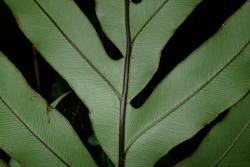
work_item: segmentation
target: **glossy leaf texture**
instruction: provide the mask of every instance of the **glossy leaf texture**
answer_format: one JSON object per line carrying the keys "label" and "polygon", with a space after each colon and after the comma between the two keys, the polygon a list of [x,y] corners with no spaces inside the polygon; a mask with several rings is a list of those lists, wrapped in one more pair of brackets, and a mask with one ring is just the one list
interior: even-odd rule
{"label": "glossy leaf texture", "polygon": [[[172,148],[190,138],[222,112],[231,106],[245,95],[250,90],[250,41],[250,12],[250,6],[248,1],[222,25],[219,31],[197,49],[174,69],[159,84],[142,107],[135,109],[129,103],[146,85],[158,67],[162,49],[173,35],[175,30],[180,26],[202,0],[144,0],[139,3],[130,3],[130,27],[132,39],[132,50],[129,76],[128,99],[126,118],[125,146],[126,150],[126,167],[142,167],[153,166],[155,162]],[[95,133],[104,150],[116,165],[118,160],[119,104],[122,90],[124,58],[114,61],[108,57],[95,30],[87,18],[72,0],[25,0],[21,2],[13,0],[4,0],[15,16],[20,27],[46,60],[69,84],[75,92],[90,110],[90,115]],[[126,47],[126,39],[124,15],[124,0],[96,0],[96,7],[97,16],[105,33],[121,51],[124,57]]]}
{"label": "glossy leaf texture", "polygon": [[215,126],[202,143],[192,156],[183,161],[179,164],[177,164],[177,167],[188,167],[199,166],[200,163],[204,166],[216,166],[220,167],[226,166],[224,167],[230,166],[245,167],[250,166],[250,154],[249,150],[250,146],[250,95],[248,95],[230,110],[224,121]]}
{"label": "glossy leaf texture", "polygon": [[9,60],[0,53],[0,78],[1,76],[0,85],[0,148],[2,149],[22,166],[32,167],[55,166],[96,166],[95,163],[75,132],[69,123],[58,111],[47,105],[47,102],[38,94],[31,89],[18,71],[9,61]]}

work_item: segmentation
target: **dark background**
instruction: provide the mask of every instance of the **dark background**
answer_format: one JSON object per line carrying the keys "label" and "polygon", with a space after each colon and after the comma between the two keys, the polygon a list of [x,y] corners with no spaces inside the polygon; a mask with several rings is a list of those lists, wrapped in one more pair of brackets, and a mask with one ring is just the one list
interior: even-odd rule
{"label": "dark background", "polygon": [[[183,60],[195,49],[214,34],[228,17],[242,5],[247,0],[203,0],[200,4],[180,27],[176,31],[174,35],[168,42],[161,52],[161,59],[158,70],[142,91],[135,97],[131,103],[135,107],[141,107],[149,95],[164,77],[178,64]],[[4,53],[18,68],[23,74],[32,88],[38,92],[50,103],[65,92],[71,90],[67,83],[48,65],[20,30],[17,25],[10,11],[3,1],[0,1],[0,51]],[[99,166],[113,166],[108,158],[99,145],[94,135],[88,115],[88,110],[82,102],[78,99],[76,95],[72,92],[58,104],[57,108],[71,123]],[[163,167],[172,166],[181,160],[191,155],[212,127],[226,116],[227,110],[198,133],[191,139],[182,143],[173,149],[158,161],[155,166]],[[122,58],[120,51],[112,43],[104,33],[95,13],[95,4],[94,0],[75,0],[81,9],[87,16],[95,28],[109,57],[115,60]],[[8,162],[10,158],[7,153],[0,149],[0,156],[4,161]],[[140,6],[140,0],[135,0],[131,3],[136,3]]]}

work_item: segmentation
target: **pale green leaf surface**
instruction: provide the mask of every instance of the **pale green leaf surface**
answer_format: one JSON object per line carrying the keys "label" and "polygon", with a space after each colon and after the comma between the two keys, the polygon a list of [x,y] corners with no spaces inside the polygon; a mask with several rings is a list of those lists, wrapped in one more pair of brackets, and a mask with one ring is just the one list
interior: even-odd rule
{"label": "pale green leaf surface", "polygon": [[9,166],[12,167],[21,167],[19,163],[13,159],[11,159],[9,163]]}
{"label": "pale green leaf surface", "polygon": [[100,21],[101,24],[104,31],[111,40],[121,51],[125,56],[126,46],[126,41],[125,24],[124,17],[125,19],[125,14],[124,1],[122,0],[96,0],[96,10],[97,16]]}
{"label": "pale green leaf surface", "polygon": [[174,146],[194,135],[197,132],[207,123],[214,119],[218,114],[228,108],[242,97],[250,88],[250,35],[249,31],[250,27],[250,6],[248,2],[233,16],[227,20],[225,24],[215,36],[210,39],[194,52],[187,59],[171,72],[169,76],[162,81],[149,98],[147,102],[139,109],[136,110],[130,107],[127,113],[126,131],[127,139],[127,166],[152,166],[158,159],[169,151]]}
{"label": "pale green leaf surface", "polygon": [[[201,0],[177,0],[158,0],[154,1],[150,0],[144,0],[138,4],[130,3],[130,25],[131,35],[133,40],[143,31],[152,25],[157,26],[157,29],[154,29],[156,34],[159,29],[167,31],[172,31],[171,34],[188,15]],[[124,0],[96,0],[96,9],[97,15],[105,32],[114,43],[125,53],[126,44],[125,26]],[[165,42],[168,40],[169,36],[165,36],[163,35]],[[148,33],[149,37],[154,37],[155,34],[149,34]],[[162,16],[166,16],[170,18],[162,18]],[[173,23],[172,26],[169,27],[169,23]],[[158,53],[155,55],[159,55]]]}
{"label": "pale green leaf surface", "polygon": [[[130,29],[133,42],[132,51],[129,86],[129,100],[135,96],[145,85],[149,80],[157,69],[162,48],[172,36],[178,27],[188,16],[192,11],[202,0],[153,0],[143,0],[141,3],[137,4],[130,3]],[[97,0],[97,13],[104,30],[119,48],[123,51],[126,47],[125,37],[124,4],[124,0]]]}
{"label": "pale green leaf surface", "polygon": [[[116,62],[112,60],[105,54],[104,49],[100,46],[101,44],[96,37],[92,27],[85,17],[71,0],[42,0],[38,1],[30,0],[19,1],[13,0],[5,0],[6,4],[10,7],[24,33],[32,42],[43,56],[68,83],[73,88],[76,93],[84,102],[90,110],[90,116],[93,121],[93,125],[99,141],[101,141],[104,149],[109,155],[113,161],[117,160],[118,154],[118,125],[119,101],[118,97],[121,90],[123,64],[122,66],[121,64],[123,60]],[[79,53],[65,37],[61,31],[57,27],[54,23],[55,21],[59,27],[60,26],[63,31],[75,44],[91,62],[98,69],[94,69]],[[46,10],[47,14],[36,4],[38,3]],[[54,18],[54,22],[52,21],[50,17]],[[101,72],[103,76],[99,76]],[[112,82],[112,86],[108,84]],[[107,77],[106,80],[102,77]]]}
{"label": "pale green leaf surface", "polygon": [[9,167],[1,158],[0,160],[0,167]]}
{"label": "pale green leaf surface", "polygon": [[73,92],[72,91],[68,91],[66,92],[61,95],[55,100],[50,104],[51,107],[56,108],[56,107],[58,104],[58,102],[59,104],[61,100],[69,94]]}
{"label": "pale green leaf surface", "polygon": [[[129,95],[128,99],[130,100],[140,92],[148,82],[156,71],[158,67],[160,59],[162,49],[173,35],[176,30],[183,22],[189,15],[198,4],[202,0],[166,0],[161,4],[154,5],[155,1],[149,0],[143,0],[140,4],[136,5],[131,5],[131,13],[131,31],[133,34],[133,28],[138,33],[136,37],[133,38],[133,44],[131,58],[129,85]],[[141,27],[141,29],[137,30],[137,27]],[[149,13],[146,12],[148,9]],[[145,24],[140,23],[141,21]],[[149,14],[152,18],[148,16]]]}
{"label": "pale green leaf surface", "polygon": [[249,150],[250,146],[250,95],[246,97],[230,110],[228,114],[223,121],[217,124],[209,133],[204,139],[201,144],[195,152],[189,157],[180,163],[176,165],[179,167],[194,167],[202,165],[202,166],[207,167],[217,166],[220,167],[245,167],[250,166],[250,154]]}
{"label": "pale green leaf surface", "polygon": [[[117,91],[121,93],[122,74],[121,72],[123,68],[121,64],[123,60],[116,62],[109,61],[102,48],[99,47],[100,43],[95,37],[97,33],[94,33],[85,17],[79,11],[71,1],[40,1],[26,0],[25,3],[12,0],[4,0],[14,13],[21,28],[25,33],[28,38],[32,41],[39,51],[52,66],[63,76],[78,95],[86,104],[91,112],[91,116],[94,128],[98,138],[105,150],[110,156],[113,161],[117,161],[118,139],[118,121],[119,101],[110,87],[82,58],[75,50],[65,38],[65,34],[75,44],[98,69],[112,84]],[[148,48],[144,52],[140,52],[146,48],[139,43],[148,38],[136,40],[138,47],[134,49],[137,53],[132,54],[144,54],[148,52],[151,57],[141,61],[142,57],[136,60],[144,64],[138,66],[132,74],[138,72],[139,77],[141,77],[136,86],[130,86],[130,90],[135,90],[133,87],[137,89],[134,94],[139,91],[138,86],[142,88],[149,78],[157,66],[157,58],[147,61],[153,57],[158,56],[161,48],[172,35],[174,31],[183,21],[197,4],[201,0],[197,0],[186,3],[182,2],[176,3],[172,1],[166,6],[166,1],[162,1],[151,3],[153,1],[143,1],[142,6],[131,6],[131,12],[137,15],[139,10],[149,10],[140,19],[141,19],[135,27],[135,29],[142,28],[144,23],[152,17],[157,15],[154,22],[148,24],[150,28],[145,28],[145,34],[152,33],[151,30],[155,33],[150,36],[156,38],[161,37],[161,42],[156,42],[160,45],[156,46],[150,45],[153,49]],[[114,23],[118,20],[124,25],[124,17],[120,17],[112,12],[123,12],[124,3],[119,7],[120,1],[97,1],[97,8],[98,14],[100,17],[100,10],[104,10],[102,14],[110,14],[117,18],[111,19]],[[124,28],[120,29],[118,24],[117,28],[112,30],[112,32],[118,31],[120,35],[125,35]],[[164,36],[160,33],[164,31],[152,30],[155,26],[162,26],[162,30],[166,28]],[[106,11],[106,7],[110,4],[109,8],[115,11]],[[146,70],[140,69],[148,63]],[[125,48],[124,37],[121,44]],[[170,14],[174,11],[178,11],[176,15]],[[133,24],[137,24],[137,20],[130,22]],[[167,20],[172,20],[167,22],[164,16],[168,16]],[[173,26],[168,26],[171,21]],[[103,23],[103,18],[99,20]],[[61,34],[61,29],[65,33]],[[132,79],[136,75],[131,75]],[[112,34],[109,34],[112,40]],[[42,10],[46,9],[46,13]],[[135,17],[139,20],[139,16]],[[59,30],[56,26],[60,26]],[[117,35],[115,39],[119,39]],[[146,42],[151,43],[147,39]],[[40,8],[37,3],[41,6]]]}
{"label": "pale green leaf surface", "polygon": [[[79,77],[78,80],[82,78],[82,73],[89,73],[90,77],[93,73],[93,76],[87,80],[94,78],[106,79],[102,82],[105,86],[108,85],[107,81],[111,82],[113,87],[117,91],[121,89],[122,79],[122,61],[113,61],[107,56],[98,36],[93,27],[88,20],[86,16],[84,16],[78,7],[70,0],[55,0],[51,1],[47,0],[25,0],[25,1],[5,0],[6,4],[11,8],[21,28],[38,49],[52,65],[57,67],[59,63],[61,67],[60,70],[56,68],[60,73],[63,67],[63,71],[69,71],[69,73],[76,69],[83,72],[80,73],[81,77],[74,75],[69,79]],[[103,64],[108,64],[108,66],[103,66]]]}
{"label": "pale green leaf surface", "polygon": [[48,106],[45,100],[38,94],[33,91],[27,84],[15,67],[0,53],[0,133],[0,147],[23,166],[28,167],[44,167],[45,163],[47,167],[64,166],[96,166],[92,158],[67,120],[58,112],[54,109]]}
{"label": "pale green leaf surface", "polygon": [[[151,166],[162,156],[179,143],[189,138],[202,128],[204,124],[213,120],[216,116],[241,98],[250,89],[249,45],[250,35],[249,2],[229,19],[216,35],[206,42],[189,57],[175,68],[157,87],[148,100],[139,110],[127,105],[126,132],[127,166],[135,167],[140,166]],[[88,107],[96,135],[103,148],[115,164],[117,164],[118,154],[118,135],[119,99],[122,82],[123,59],[116,62],[111,60],[106,56],[89,23],[70,0],[37,1],[44,9],[39,8],[35,0],[25,0],[25,3],[12,0],[5,0],[15,15],[21,28],[27,36],[35,45],[49,63],[59,72]],[[161,50],[174,32],[201,0],[183,0],[177,1],[173,0],[165,1],[161,0],[157,1],[144,0],[139,5],[130,4],[130,22],[133,41],[129,87],[129,102],[145,85],[157,68]],[[108,37],[125,53],[124,0],[97,0],[97,13],[104,30]],[[65,34],[75,43],[88,59],[83,59],[77,50],[65,36]],[[91,43],[87,41],[93,36]],[[57,29],[58,24],[62,29]],[[81,28],[85,27],[84,32]]]}

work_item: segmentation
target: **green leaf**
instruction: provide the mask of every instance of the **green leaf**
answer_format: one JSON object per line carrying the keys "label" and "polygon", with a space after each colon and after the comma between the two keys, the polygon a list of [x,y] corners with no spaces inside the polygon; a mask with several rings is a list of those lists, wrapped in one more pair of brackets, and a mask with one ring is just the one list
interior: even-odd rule
{"label": "green leaf", "polygon": [[73,92],[72,91],[68,91],[66,92],[61,95],[54,101],[50,104],[51,107],[56,108],[57,104],[65,97],[69,94]]}
{"label": "green leaf", "polygon": [[[175,31],[184,21],[201,1],[202,0],[158,0],[154,1],[150,0],[142,0],[141,4],[136,4],[130,3],[130,26],[132,42],[131,64],[129,80],[129,90],[128,97],[129,101],[142,90],[147,83],[151,78],[153,73],[157,70],[161,54],[160,53],[166,43],[173,35]],[[124,0],[97,0],[96,5],[97,14],[105,31],[118,47],[124,52],[126,45],[124,13]]]}
{"label": "green leaf", "polygon": [[20,165],[27,167],[62,166],[96,166],[90,155],[85,148],[69,123],[59,112],[47,105],[47,102],[38,94],[31,89],[16,68],[0,53],[0,75],[1,77],[0,84],[0,148],[2,149],[21,164]]}
{"label": "green leaf", "polygon": [[97,146],[101,144],[99,142],[94,135],[91,135],[88,139],[88,143],[93,146]]}
{"label": "green leaf", "polygon": [[[96,33],[87,19],[76,6],[72,1],[64,0],[60,0],[50,1],[46,0],[40,1],[26,0],[25,3],[12,0],[4,0],[13,12],[21,28],[27,36],[33,43],[39,51],[52,66],[58,71],[90,109],[93,125],[98,139],[113,161],[116,162],[118,158],[118,138],[119,100],[123,79],[122,79],[124,58],[116,63],[109,59],[101,45]],[[151,55],[149,58],[157,56],[159,50],[171,36],[173,34],[173,30],[177,28],[200,1],[192,1],[192,5],[188,5],[183,1],[186,6],[186,11],[178,10],[179,5],[171,2],[166,8],[179,11],[176,16],[170,15],[168,19],[172,20],[174,26],[169,27],[167,21],[164,25],[165,38],[161,38],[162,42],[157,42],[158,45],[151,48],[159,49],[152,52],[148,50],[142,51]],[[143,68],[147,66],[143,71],[138,67],[134,73],[139,72],[138,74],[142,82],[134,84],[137,89],[135,93],[139,91],[138,86],[143,87],[142,83],[146,83],[150,76],[153,70],[156,70],[158,59],[147,60],[143,66],[137,66]],[[151,13],[158,13],[164,7],[159,8],[160,2]],[[162,33],[158,33],[158,35],[152,34],[152,37],[162,37]],[[113,8],[120,12],[119,7],[119,3]],[[163,14],[169,14],[165,8]],[[161,22],[161,17],[154,20]],[[118,14],[116,19],[122,20]],[[148,1],[146,7],[149,8],[150,4]],[[99,1],[96,6],[102,6]],[[142,62],[140,56],[137,62]],[[144,76],[139,75],[142,71]],[[107,7],[103,3],[103,8]],[[144,48],[139,48],[139,52]],[[122,46],[125,47],[125,41]],[[151,69],[149,72],[145,69]],[[138,82],[138,80],[131,80]],[[147,76],[145,79],[145,73]]]}
{"label": "green leaf", "polygon": [[8,166],[1,158],[0,161],[0,167],[8,167]]}
{"label": "green leaf", "polygon": [[250,4],[247,3],[226,22],[216,35],[211,38],[195,51],[185,60],[174,69],[160,84],[155,90],[145,104],[140,108],[140,112],[131,108],[131,112],[127,112],[127,136],[128,140],[127,149],[127,159],[128,167],[135,163],[138,166],[151,166],[161,157],[173,147],[190,138],[197,132],[204,127],[204,125],[210,122],[221,112],[227,109],[242,97],[250,88],[250,35],[249,31],[250,27]]}
{"label": "green leaf", "polygon": [[[217,33],[196,50],[185,60],[181,63],[159,84],[143,106],[138,109],[133,108],[128,102],[142,90],[157,69],[161,50],[173,35],[175,31],[184,21],[201,0],[162,0],[156,1],[144,0],[137,5],[130,3],[130,26],[132,41],[129,41],[132,49],[129,76],[128,97],[127,101],[125,142],[126,160],[126,166],[137,167],[153,166],[157,160],[175,146],[191,137],[219,114],[243,97],[250,88],[250,47],[249,43],[250,39],[250,12],[250,6],[248,2],[225,23]],[[14,14],[21,28],[25,34],[32,42],[43,56],[68,83],[90,110],[90,115],[96,137],[105,151],[116,165],[118,160],[119,113],[123,82],[127,78],[123,77],[124,58],[118,61],[111,60],[106,54],[94,29],[86,17],[71,0],[26,0],[21,2],[13,0],[4,0]],[[127,47],[125,28],[125,5],[123,0],[96,0],[96,6],[97,14],[103,28],[108,37],[114,42],[124,55]]]}
{"label": "green leaf", "polygon": [[19,163],[13,159],[11,159],[9,163],[9,166],[12,167],[21,167]]}
{"label": "green leaf", "polygon": [[107,56],[96,33],[86,17],[82,13],[78,7],[71,1],[67,0],[42,0],[38,1],[30,0],[21,1],[9,0],[5,0],[6,3],[14,13],[21,28],[43,56],[68,83],[73,88],[76,93],[84,102],[90,110],[92,119],[94,122],[93,126],[98,136],[98,140],[103,142],[101,144],[114,161],[118,156],[117,152],[118,146],[118,121],[119,101],[118,96],[122,86],[122,61],[115,62]]}
{"label": "green leaf", "polygon": [[189,157],[176,166],[181,167],[189,167],[200,166],[201,163],[204,166],[222,166],[226,167],[230,166],[241,167],[245,167],[250,166],[250,154],[249,150],[250,146],[250,111],[249,113],[250,105],[250,96],[249,94],[228,112],[230,113],[226,116],[225,120],[215,126],[209,133],[202,142],[198,149],[194,153],[191,157]]}

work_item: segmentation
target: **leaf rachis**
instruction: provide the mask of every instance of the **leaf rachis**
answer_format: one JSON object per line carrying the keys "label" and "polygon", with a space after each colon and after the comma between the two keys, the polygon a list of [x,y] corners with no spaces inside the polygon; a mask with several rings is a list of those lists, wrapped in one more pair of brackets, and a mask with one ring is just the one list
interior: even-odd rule
{"label": "leaf rachis", "polygon": [[131,43],[132,45],[131,38],[129,20],[129,0],[124,0],[125,2],[125,16],[126,42],[126,51],[124,68],[123,87],[122,95],[120,99],[120,109],[119,128],[119,159],[118,166],[120,167],[124,167],[125,161],[125,141],[124,143],[125,135],[125,125],[126,109],[127,101],[128,87],[129,75],[129,71],[131,52]]}

